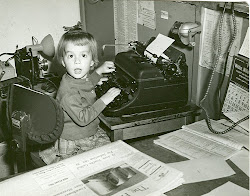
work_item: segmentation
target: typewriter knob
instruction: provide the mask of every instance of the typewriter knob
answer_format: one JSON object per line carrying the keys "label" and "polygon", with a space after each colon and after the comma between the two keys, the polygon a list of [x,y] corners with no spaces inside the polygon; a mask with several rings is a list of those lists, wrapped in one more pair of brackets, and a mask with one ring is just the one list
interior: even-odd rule
{"label": "typewriter knob", "polygon": [[168,74],[171,75],[172,75],[177,72],[177,68],[175,64],[169,64],[167,70]]}

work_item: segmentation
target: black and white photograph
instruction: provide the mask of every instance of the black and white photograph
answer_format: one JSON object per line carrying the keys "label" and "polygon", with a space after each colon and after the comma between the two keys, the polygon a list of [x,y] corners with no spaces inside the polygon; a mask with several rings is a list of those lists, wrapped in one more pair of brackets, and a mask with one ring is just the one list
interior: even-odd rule
{"label": "black and white photograph", "polygon": [[87,178],[82,180],[83,183],[87,185],[87,187],[94,191],[96,193],[100,196],[106,196],[113,195],[118,192],[122,190],[138,183],[146,179],[148,177],[144,174],[143,174],[137,170],[126,164],[124,164],[119,166],[108,169],[93,175]]}
{"label": "black and white photograph", "polygon": [[4,0],[0,0],[0,178],[0,196],[41,195],[64,196],[69,195],[108,196],[112,195],[121,196],[178,196],[225,195],[249,196],[249,190],[249,53],[249,0],[187,0]]}

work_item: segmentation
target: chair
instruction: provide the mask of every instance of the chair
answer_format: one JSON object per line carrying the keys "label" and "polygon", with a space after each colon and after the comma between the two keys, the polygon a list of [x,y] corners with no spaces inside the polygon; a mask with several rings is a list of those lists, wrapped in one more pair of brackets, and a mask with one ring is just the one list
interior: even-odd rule
{"label": "chair", "polygon": [[63,122],[63,113],[62,109],[56,100],[48,95],[25,87],[21,85],[17,84],[13,84],[10,88],[9,94],[9,98],[7,104],[8,112],[7,116],[10,123],[12,137],[11,144],[12,154],[13,152],[14,169],[15,173],[23,172],[46,165],[39,156],[38,151],[42,149],[50,147],[60,136],[62,132],[64,123]]}

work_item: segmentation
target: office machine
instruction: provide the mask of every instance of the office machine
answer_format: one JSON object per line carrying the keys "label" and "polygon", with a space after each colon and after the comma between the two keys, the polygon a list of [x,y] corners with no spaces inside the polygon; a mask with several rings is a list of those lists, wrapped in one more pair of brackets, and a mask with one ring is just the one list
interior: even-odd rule
{"label": "office machine", "polygon": [[164,57],[160,56],[155,63],[143,54],[147,45],[155,38],[151,38],[147,44],[143,44],[139,42],[133,42],[133,49],[129,51],[118,53],[115,58],[116,72],[108,75],[108,80],[101,85],[96,87],[96,93],[98,98],[105,93],[112,87],[116,87],[121,89],[121,93],[107,107],[103,112],[105,116],[119,116],[166,109],[180,107],[186,105],[188,98],[188,70],[184,53],[171,46],[164,51]]}
{"label": "office machine", "polygon": [[[42,40],[40,44],[28,45],[21,49],[16,50],[15,54],[14,55],[16,71],[18,76],[24,76],[30,79],[32,85],[34,85],[38,83],[41,78],[40,75],[41,70],[47,70],[48,68],[48,64],[47,59],[53,57],[55,52],[54,43],[52,36],[49,34]],[[41,53],[45,58],[42,60],[39,59],[38,54],[39,53]]]}
{"label": "office machine", "polygon": [[10,63],[6,61],[6,62],[0,60],[0,82],[3,81],[16,77],[15,69],[14,68]]}

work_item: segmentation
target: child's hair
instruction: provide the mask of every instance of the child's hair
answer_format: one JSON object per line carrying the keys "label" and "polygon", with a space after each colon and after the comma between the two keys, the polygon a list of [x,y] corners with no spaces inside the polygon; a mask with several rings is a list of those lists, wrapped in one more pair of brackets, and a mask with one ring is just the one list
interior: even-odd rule
{"label": "child's hair", "polygon": [[94,66],[97,66],[98,62],[97,43],[93,36],[90,33],[86,32],[85,32],[81,29],[72,29],[67,32],[63,34],[58,44],[56,56],[56,60],[61,64],[65,48],[66,44],[68,43],[72,43],[78,46],[89,45],[92,56],[92,60],[94,61]]}

